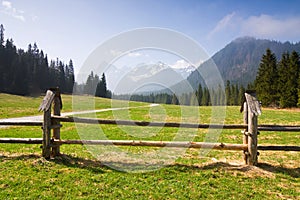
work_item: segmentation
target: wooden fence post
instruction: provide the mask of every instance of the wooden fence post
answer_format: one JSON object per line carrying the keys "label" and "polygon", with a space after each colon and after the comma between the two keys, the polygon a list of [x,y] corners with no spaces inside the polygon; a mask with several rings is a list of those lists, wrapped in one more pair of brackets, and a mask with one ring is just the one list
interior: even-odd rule
{"label": "wooden fence post", "polygon": [[42,151],[42,156],[47,159],[49,159],[51,155],[51,105],[55,95],[52,91],[48,90],[39,108],[39,111],[43,111],[44,112],[43,119],[43,132]]}
{"label": "wooden fence post", "polygon": [[51,145],[50,147],[51,139],[51,128],[50,130],[51,122],[51,104],[49,109],[45,111],[44,112],[43,129],[43,135],[42,152],[42,156],[47,159],[51,158],[50,157],[51,151],[50,153]]}
{"label": "wooden fence post", "polygon": [[260,105],[256,97],[256,95],[254,91],[249,92],[245,93],[246,100],[248,107],[248,152],[249,154],[247,160],[247,164],[252,165],[257,165],[258,160],[257,158],[258,154],[257,149],[257,138],[258,122],[257,118],[261,113]]}
{"label": "wooden fence post", "polygon": [[[244,121],[243,119],[245,125],[248,125],[248,106],[246,100],[243,104],[244,117]],[[243,144],[247,145],[248,143],[248,126],[245,130],[244,128],[243,135]],[[243,152],[243,157],[246,165],[247,163],[248,165],[248,157],[249,153],[248,150]]]}
{"label": "wooden fence post", "polygon": [[[51,90],[55,92],[53,111],[53,114],[57,116],[60,116],[61,114],[62,103],[61,100],[60,92],[59,88],[55,88]],[[60,140],[60,131],[61,125],[59,120],[54,119],[52,122],[53,134],[53,139]],[[52,156],[54,157],[60,155],[60,145],[56,145],[52,147]]]}

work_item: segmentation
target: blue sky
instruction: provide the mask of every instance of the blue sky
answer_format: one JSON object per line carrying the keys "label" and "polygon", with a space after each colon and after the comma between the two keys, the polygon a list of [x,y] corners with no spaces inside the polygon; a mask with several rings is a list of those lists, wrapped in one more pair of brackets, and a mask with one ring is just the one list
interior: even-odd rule
{"label": "blue sky", "polygon": [[97,0],[53,0],[49,1],[27,0],[0,0],[0,24],[4,24],[6,37],[13,38],[17,47],[27,49],[28,44],[36,42],[40,49],[44,50],[50,58],[58,57],[67,62],[71,57],[78,70],[90,53],[103,42],[115,35],[135,28],[152,27],[168,28],[182,33],[194,39],[205,49],[208,54],[212,55],[236,38],[242,36],[251,36],[282,41],[298,42],[300,37],[300,1],[273,0],[255,1],[202,1],[146,0],[111,0],[107,1]]}

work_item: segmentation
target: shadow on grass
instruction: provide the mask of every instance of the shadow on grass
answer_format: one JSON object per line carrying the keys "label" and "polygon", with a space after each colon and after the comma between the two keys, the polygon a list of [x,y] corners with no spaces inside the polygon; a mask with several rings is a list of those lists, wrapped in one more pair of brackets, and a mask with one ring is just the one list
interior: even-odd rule
{"label": "shadow on grass", "polygon": [[[216,162],[212,163],[206,164],[202,166],[190,165],[178,164],[170,165],[169,167],[177,166],[177,167],[189,170],[189,169],[194,170],[218,170],[231,171],[235,171],[245,173],[250,173],[255,175],[256,176],[261,176],[259,175],[270,177],[272,177],[268,175],[278,174],[282,174],[290,176],[294,178],[300,178],[300,168],[288,168],[281,166],[277,166],[271,165],[267,163],[260,163],[256,166],[243,165],[239,165],[222,162]],[[182,169],[179,171],[183,171]]]}
{"label": "shadow on grass", "polygon": [[[183,172],[203,170],[212,170],[235,171],[245,173],[252,172],[256,172],[256,176],[263,175],[267,173],[272,174],[281,174],[290,176],[294,178],[300,178],[300,168],[288,168],[281,166],[277,166],[271,165],[267,163],[259,163],[257,166],[239,165],[222,162],[215,162],[202,165],[189,165],[177,163],[169,165],[163,166],[166,168],[172,168],[174,171]],[[37,161],[44,162],[54,163],[59,165],[63,165],[68,167],[86,169],[91,171],[95,173],[105,173],[109,171],[117,171],[117,170],[110,168],[106,165],[100,161],[87,159],[64,154],[55,158],[50,159],[46,160],[39,155],[35,154],[27,154],[23,155],[10,155],[8,156],[4,155],[0,155],[0,162],[8,160],[28,160],[33,159]],[[112,162],[106,163],[111,165],[138,168],[142,169],[146,165],[138,163]]]}
{"label": "shadow on grass", "polygon": [[3,162],[11,160],[11,161],[15,161],[24,160],[24,161],[29,160],[34,160],[33,164],[41,164],[39,165],[45,164],[49,164],[54,163],[59,165],[63,165],[72,168],[77,168],[86,169],[91,171],[95,173],[105,173],[109,168],[97,161],[72,156],[63,154],[55,158],[52,158],[48,160],[45,159],[39,155],[35,154],[25,154],[21,155],[17,154],[12,154],[14,155],[0,155],[0,163]]}
{"label": "shadow on grass", "polygon": [[50,161],[60,165],[63,165],[69,167],[76,168],[80,168],[89,170],[93,172],[94,173],[105,173],[109,168],[102,164],[100,161],[92,160],[87,159],[78,157],[71,156],[71,155],[62,154],[59,156],[49,160]]}
{"label": "shadow on grass", "polygon": [[288,175],[294,178],[300,178],[300,167],[296,168],[287,168],[280,166],[274,166],[267,163],[259,163],[257,167],[258,167],[266,171],[268,171],[274,173],[280,173]]}

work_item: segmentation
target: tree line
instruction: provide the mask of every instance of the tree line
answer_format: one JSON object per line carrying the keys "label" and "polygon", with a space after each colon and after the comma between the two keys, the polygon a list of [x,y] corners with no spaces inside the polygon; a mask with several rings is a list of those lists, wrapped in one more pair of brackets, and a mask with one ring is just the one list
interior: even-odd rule
{"label": "tree line", "polygon": [[5,28],[1,23],[0,28],[0,92],[22,95],[35,95],[41,93],[52,87],[59,87],[62,93],[72,93],[73,87],[75,81],[74,76],[74,70],[73,61],[71,60],[66,64],[57,58],[56,60],[51,60],[49,64],[47,55],[44,51],[39,49],[36,43],[32,44],[29,44],[27,50],[19,49],[14,45],[13,39],[5,39],[4,34]]}
{"label": "tree line", "polygon": [[87,78],[86,82],[81,84],[79,84],[75,83],[73,93],[76,94],[84,94],[89,95],[106,98],[111,98],[112,95],[110,90],[107,89],[106,78],[105,74],[103,72],[101,78],[96,74],[92,71],[91,72]]}
{"label": "tree line", "polygon": [[225,91],[221,86],[216,89],[210,89],[199,84],[198,89],[193,92],[185,93],[178,95],[170,93],[160,93],[154,94],[156,93],[146,94],[133,94],[113,95],[112,98],[117,99],[124,100],[139,101],[153,103],[172,104],[176,105],[197,106],[223,105],[241,105],[243,100],[243,96],[246,90],[243,86],[239,86],[238,84],[231,84],[230,81],[226,81]]}
{"label": "tree line", "polygon": [[255,88],[257,92],[258,97],[264,106],[274,106],[283,108],[292,107],[300,107],[300,62],[299,55],[295,50],[291,53],[287,52],[282,54],[281,60],[277,61],[275,54],[269,49],[267,49],[265,54],[262,57],[255,82],[254,81]]}

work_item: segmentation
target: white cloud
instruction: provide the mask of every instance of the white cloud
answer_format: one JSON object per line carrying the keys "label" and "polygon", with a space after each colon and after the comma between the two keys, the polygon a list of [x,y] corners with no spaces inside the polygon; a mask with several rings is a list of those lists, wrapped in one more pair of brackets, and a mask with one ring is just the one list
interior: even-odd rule
{"label": "white cloud", "polygon": [[11,9],[12,7],[12,6],[11,2],[7,1],[2,1],[2,6],[6,9]]}
{"label": "white cloud", "polygon": [[2,1],[2,5],[4,8],[5,9],[0,11],[6,14],[24,22],[25,20],[25,18],[23,14],[24,14],[24,11],[20,10],[17,9],[13,7],[11,2],[9,1]]}
{"label": "white cloud", "polygon": [[232,25],[232,22],[235,16],[236,16],[235,12],[233,12],[225,16],[219,21],[218,22],[217,24],[212,31],[210,31],[209,35],[208,33],[208,38],[212,37],[215,34],[227,28],[227,27]]}
{"label": "white cloud", "polygon": [[117,57],[121,55],[123,53],[121,51],[117,50],[110,50],[110,54],[115,57]]}
{"label": "white cloud", "polygon": [[33,22],[37,21],[39,18],[39,17],[35,15],[31,15],[31,18]]}
{"label": "white cloud", "polygon": [[174,69],[180,69],[185,68],[191,65],[191,64],[182,59],[181,60],[177,60],[173,65],[169,65]]}
{"label": "white cloud", "polygon": [[138,52],[131,52],[127,54],[129,57],[138,57],[142,56],[142,54]]}
{"label": "white cloud", "polygon": [[262,38],[284,40],[298,39],[300,34],[300,16],[296,16],[287,18],[282,18],[276,17],[269,15],[263,14],[256,16],[251,16],[244,18],[238,15],[234,12],[233,12],[223,17],[209,33],[207,36],[207,39],[224,38],[228,36],[232,36],[236,37],[241,36],[252,36]]}
{"label": "white cloud", "polygon": [[285,37],[287,38],[292,37],[296,37],[300,35],[300,17],[296,17],[283,19],[279,19],[269,15],[265,15],[263,14],[259,16],[251,16],[247,19],[242,21],[244,22],[241,25],[241,33],[244,34],[257,36],[261,37],[265,37],[280,38]]}

